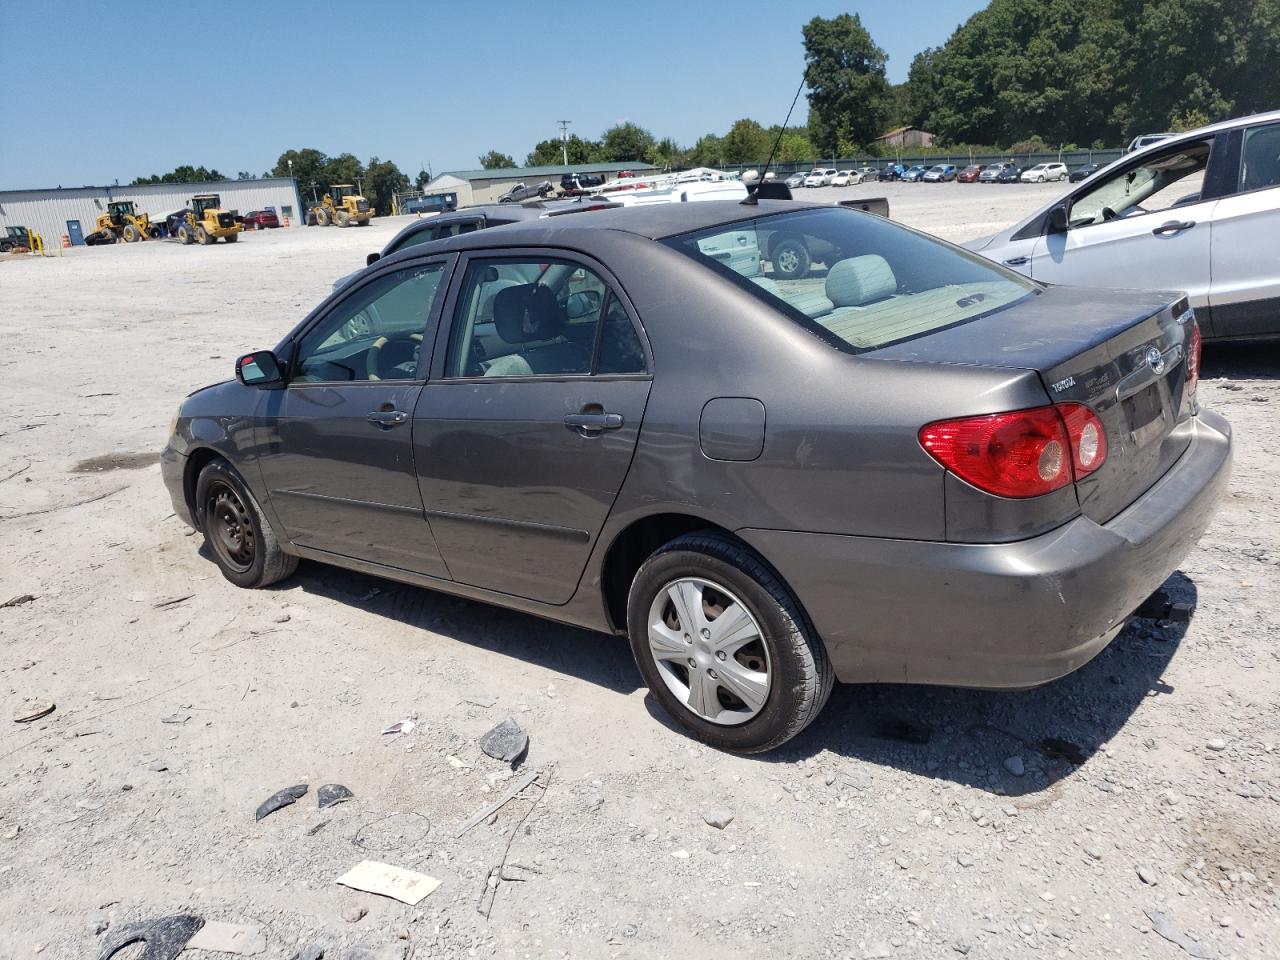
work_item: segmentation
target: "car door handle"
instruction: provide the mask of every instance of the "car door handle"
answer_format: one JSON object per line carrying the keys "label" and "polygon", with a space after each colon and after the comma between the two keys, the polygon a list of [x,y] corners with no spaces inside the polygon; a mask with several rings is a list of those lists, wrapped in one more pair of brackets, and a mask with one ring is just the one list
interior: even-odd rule
{"label": "car door handle", "polygon": [[374,411],[367,415],[367,420],[372,423],[384,428],[389,428],[408,422],[409,416],[408,412],[397,410]]}
{"label": "car door handle", "polygon": [[1196,221],[1170,221],[1157,227],[1152,230],[1153,235],[1158,236],[1171,233],[1176,233],[1190,229],[1196,225]]}
{"label": "car door handle", "polygon": [[1004,265],[1015,266],[1025,265],[1029,262],[1031,257],[1023,256],[1012,258],[1004,261]]}
{"label": "car door handle", "polygon": [[576,413],[565,416],[563,421],[566,426],[579,429],[585,432],[596,432],[606,430],[620,429],[624,424],[624,419],[622,415],[617,413]]}

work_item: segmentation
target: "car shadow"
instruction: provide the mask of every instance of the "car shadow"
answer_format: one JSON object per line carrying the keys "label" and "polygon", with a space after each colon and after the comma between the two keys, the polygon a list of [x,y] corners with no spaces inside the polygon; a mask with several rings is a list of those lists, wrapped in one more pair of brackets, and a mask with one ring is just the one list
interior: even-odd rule
{"label": "car shadow", "polygon": [[[1117,734],[1144,699],[1175,692],[1162,678],[1189,625],[1134,618],[1098,656],[1076,672],[1044,686],[1022,691],[995,691],[892,684],[838,686],[821,716],[795,740],[759,758],[765,762],[790,763],[826,752],[882,767],[892,767],[923,777],[950,781],[998,795],[1015,797],[1043,792],[1081,768]],[[1172,601],[1196,604],[1196,584],[1177,571],[1161,587]],[[837,775],[866,780],[868,771],[848,768]],[[1102,781],[1099,789],[1111,790],[1110,782]]]}
{"label": "car shadow", "polygon": [[574,677],[626,695],[644,685],[625,640],[599,633],[549,621],[511,610],[373,576],[303,560],[295,576],[280,584],[280,588],[300,587],[304,592],[353,606],[412,627],[433,632],[453,640]]}
{"label": "car shadow", "polygon": [[1203,345],[1201,367],[1201,380],[1227,379],[1266,380],[1280,379],[1280,342],[1208,342]]}

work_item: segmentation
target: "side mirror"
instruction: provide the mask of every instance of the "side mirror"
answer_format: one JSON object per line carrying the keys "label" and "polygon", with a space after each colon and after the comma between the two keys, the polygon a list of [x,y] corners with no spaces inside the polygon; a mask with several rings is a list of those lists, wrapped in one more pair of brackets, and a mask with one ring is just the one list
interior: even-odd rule
{"label": "side mirror", "polygon": [[578,319],[590,315],[599,311],[602,301],[601,293],[592,289],[571,294],[566,301],[565,309],[568,319]]}
{"label": "side mirror", "polygon": [[282,383],[284,378],[282,369],[278,360],[272,351],[264,350],[241,356],[236,363],[236,377],[242,383],[248,386],[263,387]]}
{"label": "side mirror", "polygon": [[1048,233],[1065,233],[1068,229],[1068,212],[1065,204],[1059,204],[1051,209],[1049,213],[1048,224]]}
{"label": "side mirror", "polygon": [[369,266],[376,262],[381,258],[381,254],[378,252],[374,252],[367,255],[366,260],[366,265]]}

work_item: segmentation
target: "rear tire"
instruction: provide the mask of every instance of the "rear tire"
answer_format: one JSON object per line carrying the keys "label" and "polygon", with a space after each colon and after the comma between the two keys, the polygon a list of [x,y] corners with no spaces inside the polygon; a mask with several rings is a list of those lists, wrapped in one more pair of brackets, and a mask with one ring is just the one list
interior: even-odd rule
{"label": "rear tire", "polygon": [[296,570],[298,558],[282,551],[277,537],[249,489],[228,461],[218,458],[206,465],[197,479],[195,501],[197,520],[205,536],[206,543],[224,577],[235,585],[245,588],[265,587],[289,576]]}
{"label": "rear tire", "polygon": [[225,238],[227,243],[233,243],[237,242],[238,238],[238,233],[232,233]]}
{"label": "rear tire", "polygon": [[324,208],[318,208],[315,213],[316,222],[318,226],[328,226],[330,223],[330,215],[328,210]]}
{"label": "rear tire", "polygon": [[[655,552],[641,566],[633,580],[628,600],[628,632],[635,660],[652,694],[672,717],[694,737],[715,748],[740,753],[769,751],[794,737],[818,715],[834,687],[834,675],[826,651],[791,592],[761,558],[741,542],[710,530],[678,537]],[[693,601],[679,610],[673,598],[684,595]],[[729,617],[723,635],[715,631],[720,616]],[[695,699],[695,683],[703,693]]]}
{"label": "rear tire", "polygon": [[772,251],[771,259],[776,273],[780,278],[789,280],[806,276],[811,266],[811,258],[805,245],[799,238],[789,237],[778,241]]}
{"label": "rear tire", "polygon": [[192,231],[188,225],[184,224],[178,227],[177,236],[178,240],[183,244],[190,245],[193,241]]}
{"label": "rear tire", "polygon": [[206,229],[201,225],[197,225],[195,228],[195,238],[196,242],[202,245],[207,245],[213,240]]}
{"label": "rear tire", "polygon": [[138,228],[132,224],[127,224],[123,227],[122,234],[123,242],[130,243],[142,240],[142,235]]}

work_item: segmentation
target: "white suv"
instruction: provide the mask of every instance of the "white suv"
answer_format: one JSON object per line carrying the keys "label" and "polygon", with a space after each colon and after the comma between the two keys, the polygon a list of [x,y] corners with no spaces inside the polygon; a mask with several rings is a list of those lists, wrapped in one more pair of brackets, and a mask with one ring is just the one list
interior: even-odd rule
{"label": "white suv", "polygon": [[804,181],[804,187],[820,187],[830,185],[832,180],[837,174],[836,169],[822,168],[817,168],[807,175]]}
{"label": "white suv", "polygon": [[1173,136],[1110,164],[1022,222],[992,237],[967,244],[969,248],[1040,281],[1105,288],[1121,287],[1187,291],[1206,339],[1280,337],[1280,110],[1241,118]]}
{"label": "white suv", "polygon": [[1025,182],[1033,182],[1060,181],[1068,178],[1069,173],[1065,163],[1042,163],[1029,168],[1020,174],[1020,181]]}

